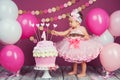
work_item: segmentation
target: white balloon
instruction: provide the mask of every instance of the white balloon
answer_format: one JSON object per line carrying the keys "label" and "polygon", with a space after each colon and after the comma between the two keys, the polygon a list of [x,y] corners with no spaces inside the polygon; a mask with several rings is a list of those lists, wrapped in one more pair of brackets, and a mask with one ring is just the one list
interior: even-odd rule
{"label": "white balloon", "polygon": [[20,39],[22,32],[21,26],[20,26],[19,22],[15,21],[17,20],[11,19],[5,19],[1,21],[0,22],[0,41],[5,44],[14,44]]}
{"label": "white balloon", "polygon": [[105,31],[105,32],[98,37],[98,40],[104,45],[111,43],[115,42],[114,41],[114,38],[108,30]]}
{"label": "white balloon", "polygon": [[18,15],[18,8],[16,4],[11,0],[0,0],[0,19],[10,18],[17,19]]}

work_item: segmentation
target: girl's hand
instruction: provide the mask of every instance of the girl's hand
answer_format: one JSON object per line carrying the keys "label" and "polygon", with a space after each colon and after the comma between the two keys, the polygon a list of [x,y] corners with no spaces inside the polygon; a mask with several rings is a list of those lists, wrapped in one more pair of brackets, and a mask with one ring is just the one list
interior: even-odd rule
{"label": "girl's hand", "polygon": [[52,29],[51,34],[54,35],[58,36],[57,31],[53,30]]}
{"label": "girl's hand", "polygon": [[87,35],[83,38],[86,40],[88,40],[90,38],[89,35]]}

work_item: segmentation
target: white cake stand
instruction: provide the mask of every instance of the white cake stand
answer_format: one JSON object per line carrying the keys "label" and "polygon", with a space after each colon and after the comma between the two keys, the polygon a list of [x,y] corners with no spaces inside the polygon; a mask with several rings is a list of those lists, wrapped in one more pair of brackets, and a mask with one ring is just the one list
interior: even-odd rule
{"label": "white cake stand", "polygon": [[49,72],[49,68],[47,67],[45,68],[44,69],[44,74],[43,72],[42,78],[52,78]]}
{"label": "white cake stand", "polygon": [[[52,78],[50,74],[49,73],[49,68],[47,67],[42,70],[44,70],[44,74],[43,74],[42,78]],[[56,70],[58,67],[59,69],[58,65],[53,66],[55,67],[51,67],[51,70]]]}
{"label": "white cake stand", "polygon": [[35,70],[44,70],[44,72],[42,76],[42,78],[52,78],[49,72],[49,68],[47,67],[34,67]]}
{"label": "white cake stand", "polygon": [[42,78],[52,78],[50,74],[49,75],[49,70],[44,70],[44,75],[43,73]]}

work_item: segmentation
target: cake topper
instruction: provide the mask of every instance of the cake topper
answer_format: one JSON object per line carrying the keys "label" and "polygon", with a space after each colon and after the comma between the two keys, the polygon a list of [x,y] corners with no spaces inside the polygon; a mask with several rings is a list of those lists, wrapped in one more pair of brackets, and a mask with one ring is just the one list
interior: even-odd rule
{"label": "cake topper", "polygon": [[45,42],[46,40],[46,34],[44,30],[41,36],[41,39],[42,37]]}
{"label": "cake topper", "polygon": [[[50,28],[50,24],[53,28],[54,31],[55,29],[58,25],[54,23],[54,24],[51,25],[50,23],[46,23],[32,24],[31,22],[29,23],[31,26],[32,27],[36,26],[38,30],[37,31],[33,30],[35,31],[35,36],[32,36],[29,38],[31,42],[32,41],[34,43],[36,43],[40,41],[41,41],[41,37],[45,42],[47,40],[51,41],[52,40],[52,36],[54,35],[51,35],[50,37],[47,35],[52,32],[51,31],[49,28]],[[48,40],[48,37],[50,38]],[[42,34],[41,32],[42,30]]]}

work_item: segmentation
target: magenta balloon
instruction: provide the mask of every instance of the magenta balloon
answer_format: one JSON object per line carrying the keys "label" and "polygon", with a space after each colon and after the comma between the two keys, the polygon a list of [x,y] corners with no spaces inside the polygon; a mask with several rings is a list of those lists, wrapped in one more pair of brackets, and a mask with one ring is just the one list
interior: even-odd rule
{"label": "magenta balloon", "polygon": [[120,10],[116,10],[118,11],[113,12],[110,17],[110,25],[109,29],[110,33],[114,36],[120,36]]}
{"label": "magenta balloon", "polygon": [[21,49],[18,47],[14,45],[8,45],[6,46],[1,50],[0,57],[1,64],[5,69],[14,73],[20,70],[24,63],[24,55]]}
{"label": "magenta balloon", "polygon": [[[18,17],[17,19],[20,24],[21,24],[22,30],[22,38],[21,36],[22,39],[27,38],[28,38],[33,35],[34,35],[37,29],[36,24],[38,24],[38,21],[36,17],[30,13],[26,13],[24,14],[23,14],[19,16]],[[34,27],[30,24],[34,24],[35,26]]]}
{"label": "magenta balloon", "polygon": [[109,17],[106,11],[100,8],[94,8],[96,9],[92,9],[87,15],[86,19],[86,23],[88,28],[93,34],[100,35],[108,28],[109,24]]}
{"label": "magenta balloon", "polygon": [[114,71],[118,69],[119,67],[120,69],[120,45],[116,43],[112,43],[110,44],[109,44],[103,47],[103,48],[100,54],[100,61],[102,65],[105,69],[107,71]]}

